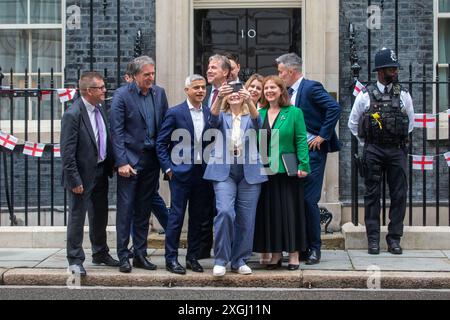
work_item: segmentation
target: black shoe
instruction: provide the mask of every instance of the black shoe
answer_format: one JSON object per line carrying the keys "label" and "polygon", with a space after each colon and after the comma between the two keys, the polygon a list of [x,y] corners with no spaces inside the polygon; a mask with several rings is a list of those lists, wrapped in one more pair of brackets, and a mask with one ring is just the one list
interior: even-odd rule
{"label": "black shoe", "polygon": [[311,250],[310,256],[309,257],[306,261],[307,266],[308,265],[312,265],[320,263],[321,256],[321,252],[317,250]]}
{"label": "black shoe", "polygon": [[266,264],[266,269],[269,270],[274,270],[281,267],[282,263],[282,258],[283,260],[282,256],[278,261],[277,263],[273,264]]}
{"label": "black shoe", "polygon": [[302,261],[306,261],[309,257],[309,252],[307,251],[301,251],[303,252],[299,252],[299,260]]}
{"label": "black shoe", "polygon": [[166,262],[166,268],[169,272],[182,275],[186,274],[186,270],[177,260],[170,262]]}
{"label": "black shoe", "polygon": [[127,259],[120,262],[119,271],[123,273],[130,273],[132,271],[132,267],[128,259]]}
{"label": "black shoe", "polygon": [[299,269],[299,264],[288,264],[288,268],[286,268],[290,271],[294,271]]}
{"label": "black shoe", "polygon": [[193,272],[197,272],[201,273],[205,271],[204,270],[203,268],[197,260],[193,259],[189,260],[186,260],[186,269],[189,269],[193,271]]}
{"label": "black shoe", "polygon": [[402,248],[400,245],[400,241],[398,240],[391,240],[389,241],[388,242],[388,252],[392,253],[390,254],[401,255],[402,253]]}
{"label": "black shoe", "polygon": [[85,277],[87,275],[86,271],[83,266],[82,264],[72,264],[74,265],[69,265],[68,270],[70,272],[75,275],[80,275],[78,276]]}
{"label": "black shoe", "polygon": [[147,270],[156,270],[157,268],[157,266],[149,261],[145,256],[135,256],[133,260],[133,267],[140,268]]}
{"label": "black shoe", "polygon": [[373,240],[368,242],[368,254],[374,255],[378,255],[380,252],[380,250],[379,241]]}
{"label": "black shoe", "polygon": [[112,256],[107,253],[106,254],[94,257],[93,258],[92,263],[96,265],[104,265],[112,267],[117,267],[121,265],[119,261],[112,258]]}

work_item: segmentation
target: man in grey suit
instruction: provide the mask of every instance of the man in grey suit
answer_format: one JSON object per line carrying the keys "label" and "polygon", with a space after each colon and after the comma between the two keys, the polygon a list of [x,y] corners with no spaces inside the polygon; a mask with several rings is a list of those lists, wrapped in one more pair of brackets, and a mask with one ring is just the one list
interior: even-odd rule
{"label": "man in grey suit", "polygon": [[88,210],[89,222],[89,234],[92,247],[93,264],[104,264],[108,266],[118,266],[119,262],[110,256],[107,244],[106,230],[108,218],[108,176],[112,178],[113,166],[107,118],[102,106],[106,90],[103,78],[100,74],[93,72],[87,72],[82,75],[79,82],[79,88],[81,96],[64,114],[62,119],[61,128],[62,184],[67,189],[69,197],[69,216],[67,228],[67,257],[69,264],[69,271],[80,276],[86,276],[86,272],[83,266],[85,255],[82,247],[86,212]]}

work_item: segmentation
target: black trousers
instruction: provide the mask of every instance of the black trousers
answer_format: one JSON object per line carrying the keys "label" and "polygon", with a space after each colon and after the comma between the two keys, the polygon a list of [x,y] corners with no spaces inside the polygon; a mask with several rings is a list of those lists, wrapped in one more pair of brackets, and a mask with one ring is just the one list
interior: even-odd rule
{"label": "black trousers", "polygon": [[85,259],[85,255],[82,247],[83,241],[86,212],[88,212],[89,224],[89,235],[92,246],[92,257],[104,255],[110,251],[107,245],[107,237],[106,230],[108,219],[108,178],[105,172],[103,164],[97,166],[94,185],[88,189],[84,190],[83,194],[76,194],[68,189],[69,203],[69,215],[67,227],[67,258],[70,265],[83,263]]}
{"label": "black trousers", "polygon": [[406,171],[407,159],[407,151],[406,147],[392,146],[383,146],[372,144],[368,144],[364,150],[364,157],[367,167],[365,178],[366,193],[364,198],[365,210],[365,222],[367,233],[368,241],[379,241],[380,235],[380,212],[381,206],[380,202],[381,192],[381,175],[383,169],[387,178],[387,183],[389,187],[389,193],[391,202],[389,212],[389,221],[387,239],[399,240],[403,234],[403,223],[406,211],[407,183]]}

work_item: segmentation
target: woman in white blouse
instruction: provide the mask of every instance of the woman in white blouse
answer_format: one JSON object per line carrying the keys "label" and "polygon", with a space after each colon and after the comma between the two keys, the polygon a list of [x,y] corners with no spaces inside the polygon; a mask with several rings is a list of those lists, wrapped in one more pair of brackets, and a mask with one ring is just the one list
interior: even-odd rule
{"label": "woman in white blouse", "polygon": [[251,274],[252,270],[247,266],[246,261],[252,253],[255,218],[256,210],[262,182],[267,181],[267,177],[263,173],[263,168],[259,159],[257,147],[257,132],[262,124],[261,119],[255,105],[246,89],[242,89],[237,92],[229,84],[224,84],[219,90],[218,96],[211,109],[210,126],[219,130],[205,173],[204,178],[208,180],[212,180],[216,197],[216,204],[217,214],[214,220],[214,253],[215,259],[213,275],[219,277],[225,275],[227,263],[231,262],[231,270],[240,274]]}

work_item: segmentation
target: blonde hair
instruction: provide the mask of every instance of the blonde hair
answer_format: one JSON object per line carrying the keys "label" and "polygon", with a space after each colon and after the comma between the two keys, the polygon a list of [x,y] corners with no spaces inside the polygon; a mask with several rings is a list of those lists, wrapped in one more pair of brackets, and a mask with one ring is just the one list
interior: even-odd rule
{"label": "blonde hair", "polygon": [[[230,112],[231,112],[231,108],[229,103],[228,102],[228,98],[232,95],[227,95],[223,100],[221,104],[221,111],[225,113]],[[241,113],[242,115],[246,115],[250,113],[248,104],[245,102],[243,102],[241,106]]]}

